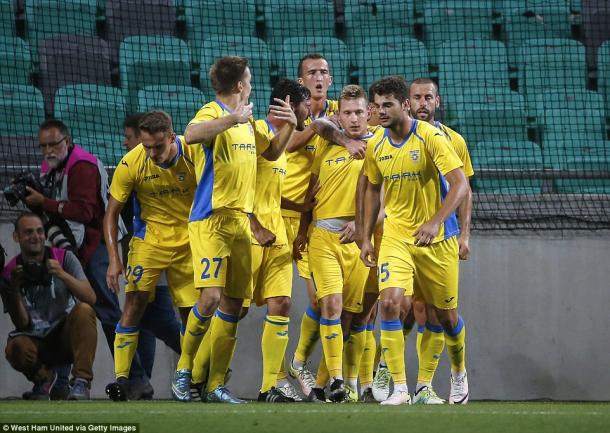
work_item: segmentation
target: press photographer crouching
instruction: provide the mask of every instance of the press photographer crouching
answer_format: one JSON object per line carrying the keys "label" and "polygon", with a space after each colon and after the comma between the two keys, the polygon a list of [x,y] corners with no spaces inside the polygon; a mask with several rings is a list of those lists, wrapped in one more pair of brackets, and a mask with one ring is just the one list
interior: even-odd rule
{"label": "press photographer crouching", "polygon": [[0,293],[5,309],[9,314],[16,329],[9,334],[6,350],[6,358],[14,369],[24,374],[34,385],[32,391],[23,396],[27,399],[48,399],[57,376],[55,367],[72,363],[72,377],[68,400],[86,400],[90,398],[90,384],[93,377],[92,369],[97,341],[96,317],[92,305],[96,302],[96,297],[79,261],[73,253],[59,248],[45,246],[46,236],[41,218],[36,214],[27,212],[20,215],[15,222],[13,238],[19,245],[21,253],[8,262],[3,271]]}

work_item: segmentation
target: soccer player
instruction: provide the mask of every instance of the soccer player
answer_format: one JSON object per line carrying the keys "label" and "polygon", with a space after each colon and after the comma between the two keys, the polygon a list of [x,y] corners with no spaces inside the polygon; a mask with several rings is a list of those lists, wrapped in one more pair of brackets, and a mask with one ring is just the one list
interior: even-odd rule
{"label": "soccer player", "polygon": [[[106,278],[109,288],[119,291],[119,277],[123,275],[127,277],[125,304],[121,319],[116,327],[115,350],[115,381],[107,386],[106,392],[112,400],[127,400],[126,381],[138,343],[140,322],[150,302],[154,300],[157,283],[161,272],[165,272],[174,304],[179,308],[184,323],[191,305],[197,300],[198,294],[193,285],[193,271],[187,226],[189,211],[194,196],[196,184],[194,160],[200,150],[194,147],[187,147],[183,138],[174,134],[171,118],[164,112],[155,111],[144,114],[139,123],[142,144],[137,146],[124,157],[116,168],[110,190],[109,202],[104,221],[104,235],[109,254],[109,265]],[[127,267],[125,272],[118,250],[117,231],[119,214],[133,191],[134,195],[134,235],[130,243]]]}
{"label": "soccer player", "polygon": [[[357,182],[363,161],[353,158],[345,147],[320,139],[312,166],[309,187],[310,193],[319,182],[320,188],[313,211],[302,214],[298,235],[294,242],[294,254],[297,260],[308,242],[310,259],[309,267],[317,298],[321,310],[320,331],[325,362],[331,379],[329,400],[336,402],[344,401],[348,395],[356,396],[358,370],[365,342],[365,327],[351,328],[352,317],[361,311],[364,288],[368,272],[359,259],[359,250],[354,242],[356,209],[355,202]],[[339,120],[348,138],[366,142],[374,136],[367,129],[368,110],[366,94],[360,86],[349,85],[342,89],[339,101]],[[335,127],[331,122],[320,119],[313,122],[313,128],[323,136],[327,136],[322,130]],[[346,370],[344,380],[343,361],[343,339],[347,341],[345,357]]]}
{"label": "soccer player", "polygon": [[[311,114],[305,122],[306,128],[301,132],[295,132],[287,147],[287,175],[285,179],[282,198],[282,213],[286,227],[289,244],[292,244],[297,235],[301,213],[311,211],[316,190],[311,191],[310,197],[306,196],[312,163],[317,146],[317,138],[311,124],[315,119],[329,117],[337,112],[337,101],[328,99],[328,90],[332,83],[332,76],[328,61],[321,54],[311,53],[301,58],[298,67],[298,81],[311,91]],[[306,363],[314,348],[319,336],[319,311],[315,294],[315,289],[311,281],[307,255],[307,251],[303,251],[297,265],[299,276],[306,280],[310,303],[301,320],[301,328],[298,345],[289,367],[290,374],[299,381],[304,395],[313,399],[312,388],[315,388],[315,380],[312,373],[306,367]],[[365,147],[362,142],[355,141],[345,143],[350,154],[363,159]],[[318,397],[322,397],[322,393],[318,391]]]}
{"label": "soccer player", "polygon": [[[175,399],[182,401],[191,401],[190,387],[194,356],[203,337],[208,330],[212,314],[217,315],[210,330],[210,364],[206,400],[210,402],[241,403],[245,402],[234,397],[225,386],[224,380],[235,347],[237,324],[244,299],[252,298],[252,269],[250,217],[253,209],[256,178],[256,159],[258,154],[271,161],[278,159],[284,151],[287,140],[295,127],[287,121],[265,150],[255,138],[255,127],[252,117],[252,104],[248,102],[251,91],[251,75],[247,59],[235,56],[219,58],[211,67],[210,76],[216,99],[203,106],[186,128],[185,137],[188,143],[201,149],[206,157],[198,159],[195,164],[197,186],[188,225],[194,268],[195,285],[201,294],[189,314],[183,339],[182,352],[172,384],[172,392]],[[280,117],[293,115],[289,102],[282,101],[270,108],[270,112]]]}
{"label": "soccer player", "polygon": [[[445,333],[452,369],[450,403],[466,402],[467,398],[467,382],[465,366],[465,333],[464,322],[457,312],[458,290],[458,247],[456,237],[459,232],[454,212],[468,193],[468,184],[459,158],[443,134],[430,124],[409,118],[407,110],[408,86],[402,77],[392,76],[379,80],[375,85],[375,101],[379,106],[380,123],[386,130],[382,137],[369,143],[364,168],[368,180],[364,203],[364,230],[361,249],[361,258],[368,267],[378,266],[379,277],[382,351],[394,381],[394,393],[381,404],[390,405],[409,404],[411,400],[406,382],[402,325],[399,319],[402,299],[406,296],[409,305],[415,283],[426,302],[433,305]],[[385,211],[384,232],[378,260],[375,259],[371,238],[379,211],[381,184],[385,191]]]}
{"label": "soccer player", "polygon": [[[413,404],[441,404],[445,401],[438,397],[432,387],[432,380],[437,367],[440,356],[444,348],[445,340],[442,327],[439,322],[433,306],[425,303],[415,291],[413,299],[413,311],[417,317],[418,327],[418,349],[419,367],[417,384],[413,400]],[[408,107],[412,118],[429,123],[442,132],[463,163],[465,176],[471,177],[474,173],[469,153],[464,138],[458,133],[437,121],[435,114],[440,105],[440,99],[437,85],[430,78],[417,78],[410,83],[409,90]],[[469,246],[470,224],[472,205],[472,195],[469,190],[467,195],[458,208],[458,213],[460,234],[457,239],[460,259],[467,260],[470,250]]]}

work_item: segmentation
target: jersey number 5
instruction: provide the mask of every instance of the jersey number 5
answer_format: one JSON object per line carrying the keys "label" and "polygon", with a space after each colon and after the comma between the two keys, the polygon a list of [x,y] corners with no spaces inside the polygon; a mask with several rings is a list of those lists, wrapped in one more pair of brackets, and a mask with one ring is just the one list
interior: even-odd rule
{"label": "jersey number 5", "polygon": [[388,280],[390,273],[388,269],[389,263],[387,262],[382,264],[379,267],[379,276],[380,282],[384,282]]}

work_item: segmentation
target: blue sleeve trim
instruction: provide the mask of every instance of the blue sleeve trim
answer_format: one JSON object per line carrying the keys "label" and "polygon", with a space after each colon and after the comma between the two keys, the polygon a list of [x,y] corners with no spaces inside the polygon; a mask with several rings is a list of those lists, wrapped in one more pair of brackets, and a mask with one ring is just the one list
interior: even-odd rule
{"label": "blue sleeve trim", "polygon": [[402,323],[397,318],[396,320],[392,320],[384,321],[386,320],[381,320],[381,330],[390,331],[397,331],[402,330]]}
{"label": "blue sleeve trim", "polygon": [[197,304],[193,305],[192,310],[195,316],[199,321],[204,322],[210,319],[212,317],[210,316],[204,316],[200,314],[197,308]]}
{"label": "blue sleeve trim", "polygon": [[341,324],[341,320],[339,319],[326,319],[321,317],[320,320],[320,325],[329,326],[339,325]]}
{"label": "blue sleeve trim", "polygon": [[435,333],[443,333],[444,331],[443,327],[440,325],[434,325],[428,322],[426,322],[425,327],[428,330]]}
{"label": "blue sleeve trim", "polygon": [[366,330],[367,329],[366,325],[360,325],[362,326],[354,325],[353,324],[350,326],[350,330],[354,332],[362,332]]}
{"label": "blue sleeve trim", "polygon": [[125,327],[117,323],[115,330],[115,333],[122,334],[127,334],[139,332],[139,326],[135,326]]}
{"label": "blue sleeve trim", "polygon": [[315,321],[320,322],[320,314],[314,311],[310,304],[306,309],[305,313],[308,317]]}
{"label": "blue sleeve trim", "polygon": [[238,323],[240,317],[228,314],[227,314],[217,309],[216,313],[215,315],[220,319],[226,322],[233,323]]}
{"label": "blue sleeve trim", "polygon": [[418,324],[417,328],[417,332],[420,333],[424,333],[424,332],[426,328],[425,326],[421,325]]}
{"label": "blue sleeve trim", "polygon": [[445,331],[449,336],[454,337],[458,336],[463,329],[464,327],[464,322],[461,316],[458,316],[458,322],[454,329],[446,330]]}
{"label": "blue sleeve trim", "polygon": [[366,325],[366,330],[369,331],[374,331],[375,327],[375,324],[374,323],[370,323]]}

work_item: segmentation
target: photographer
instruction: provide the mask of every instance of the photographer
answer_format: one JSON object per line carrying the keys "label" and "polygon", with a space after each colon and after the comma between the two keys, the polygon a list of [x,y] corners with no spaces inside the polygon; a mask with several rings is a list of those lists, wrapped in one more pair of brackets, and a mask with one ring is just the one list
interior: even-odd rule
{"label": "photographer", "polygon": [[6,357],[12,367],[21,372],[35,385],[28,399],[49,399],[49,394],[56,379],[54,367],[67,363],[72,363],[72,385],[68,396],[68,400],[88,400],[97,340],[95,313],[92,307],[96,300],[95,294],[84,273],[80,263],[72,252],[57,248],[45,247],[46,236],[41,217],[32,213],[24,213],[15,220],[13,238],[19,244],[21,253],[10,261],[4,269],[2,276],[4,280],[0,292],[5,309],[9,314],[16,329],[10,333],[6,349]]}

